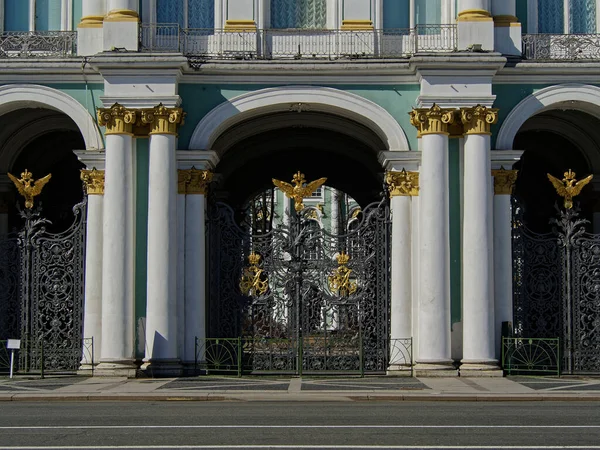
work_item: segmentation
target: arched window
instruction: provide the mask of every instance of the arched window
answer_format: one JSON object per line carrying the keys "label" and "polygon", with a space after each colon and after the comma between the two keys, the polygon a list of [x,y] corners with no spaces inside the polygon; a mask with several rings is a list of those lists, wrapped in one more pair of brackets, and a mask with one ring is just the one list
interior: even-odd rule
{"label": "arched window", "polygon": [[271,0],[271,28],[279,29],[290,28],[317,29],[322,29],[326,28],[327,12],[327,0]]}
{"label": "arched window", "polygon": [[177,23],[183,28],[214,28],[214,0],[156,0],[157,9],[156,12],[156,22],[160,24],[173,23]]}

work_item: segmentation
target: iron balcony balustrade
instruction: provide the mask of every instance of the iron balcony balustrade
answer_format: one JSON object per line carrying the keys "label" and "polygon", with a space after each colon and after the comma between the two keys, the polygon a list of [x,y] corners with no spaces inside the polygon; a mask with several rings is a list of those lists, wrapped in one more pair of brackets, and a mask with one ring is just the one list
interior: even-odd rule
{"label": "iron balcony balustrade", "polygon": [[522,36],[523,53],[523,57],[529,60],[546,61],[565,61],[600,60],[600,34],[526,34]]}
{"label": "iron balcony balustrade", "polygon": [[28,31],[22,32],[10,31],[0,33],[0,58],[62,58],[77,56],[77,31]]}
{"label": "iron balcony balustrade", "polygon": [[191,57],[210,59],[256,59],[277,60],[328,59],[326,60],[369,58],[404,58],[420,52],[451,52],[457,49],[456,25],[425,25],[410,29],[360,30],[274,29],[238,30],[214,29],[184,29],[176,24],[142,24],[141,29],[141,52],[176,52]]}

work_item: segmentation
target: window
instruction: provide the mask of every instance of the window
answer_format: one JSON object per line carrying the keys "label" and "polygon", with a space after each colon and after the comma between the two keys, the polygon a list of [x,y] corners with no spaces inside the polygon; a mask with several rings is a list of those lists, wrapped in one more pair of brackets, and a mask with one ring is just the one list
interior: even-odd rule
{"label": "window", "polygon": [[214,0],[156,0],[157,9],[156,12],[156,20],[157,24],[177,23],[183,28],[214,28]]}
{"label": "window", "polygon": [[597,18],[596,13],[596,0],[537,0],[538,33],[567,34],[596,33],[597,26],[596,25]]}
{"label": "window", "polygon": [[389,29],[410,28],[410,4],[409,0],[383,0],[383,29]]}
{"label": "window", "polygon": [[327,11],[327,0],[271,0],[271,28],[279,29],[292,28],[315,29],[322,29],[326,28]]}
{"label": "window", "polygon": [[322,198],[323,194],[322,186],[318,188],[313,192],[312,191],[311,197],[313,197]]}

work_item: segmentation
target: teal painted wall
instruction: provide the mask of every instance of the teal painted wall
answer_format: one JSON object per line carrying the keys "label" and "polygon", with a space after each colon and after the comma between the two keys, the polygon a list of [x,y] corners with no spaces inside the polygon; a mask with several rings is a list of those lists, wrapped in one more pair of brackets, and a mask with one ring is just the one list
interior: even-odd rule
{"label": "teal painted wall", "polygon": [[81,20],[82,14],[82,0],[73,0],[73,4],[72,29],[76,30],[78,25]]}
{"label": "teal painted wall", "polygon": [[[200,120],[215,107],[224,102],[245,93],[273,86],[261,85],[211,85],[181,84],[179,88],[179,94],[183,100],[182,106],[187,114],[184,126],[180,128],[179,149],[187,149],[194,129]],[[410,123],[408,114],[415,105],[420,89],[418,85],[378,86],[335,85],[335,88],[358,95],[374,102],[386,110],[396,119],[407,135],[411,149],[417,149],[416,129]]]}
{"label": "teal painted wall", "polygon": [[528,22],[527,7],[527,0],[516,0],[516,13],[517,17],[522,25],[522,29],[523,33],[527,33]]}
{"label": "teal painted wall", "polygon": [[149,143],[148,139],[136,139],[136,146],[135,173],[136,177],[135,228],[135,310],[136,336],[136,358],[144,358],[144,352],[139,343],[140,334],[144,335],[146,325],[141,323],[141,319],[146,317],[147,283],[147,243],[148,199],[149,167]]}
{"label": "teal painted wall", "polygon": [[51,84],[47,84],[46,86],[59,90],[71,96],[87,109],[94,119],[96,118],[96,107],[102,107],[103,105],[100,99],[104,92],[104,85],[100,83],[81,84],[75,83],[55,83]]}
{"label": "teal painted wall", "polygon": [[383,27],[387,29],[396,28],[409,28],[410,24],[409,0],[383,0]]}
{"label": "teal painted wall", "polygon": [[449,207],[450,211],[449,226],[450,248],[450,284],[451,306],[451,323],[453,324],[461,321],[462,311],[461,303],[462,283],[461,248],[461,213],[460,203],[461,199],[460,184],[460,160],[459,139],[450,139],[449,144]]}
{"label": "teal painted wall", "polygon": [[4,31],[29,31],[29,3],[25,0],[5,0]]}
{"label": "teal painted wall", "polygon": [[35,27],[36,31],[58,31],[61,27],[61,0],[36,0],[35,13]]}

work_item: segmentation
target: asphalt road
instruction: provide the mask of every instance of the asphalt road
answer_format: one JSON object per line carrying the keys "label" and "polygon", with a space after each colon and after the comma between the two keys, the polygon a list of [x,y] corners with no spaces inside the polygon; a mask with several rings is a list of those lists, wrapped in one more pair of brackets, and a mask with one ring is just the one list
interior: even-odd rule
{"label": "asphalt road", "polygon": [[294,403],[278,402],[139,402],[0,402],[0,448],[56,449],[73,448],[147,449],[156,448],[307,448],[441,448],[600,448],[600,402],[514,402],[510,403],[492,402],[398,402],[394,403],[374,402],[323,403],[319,402]]}

